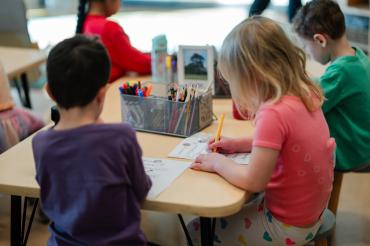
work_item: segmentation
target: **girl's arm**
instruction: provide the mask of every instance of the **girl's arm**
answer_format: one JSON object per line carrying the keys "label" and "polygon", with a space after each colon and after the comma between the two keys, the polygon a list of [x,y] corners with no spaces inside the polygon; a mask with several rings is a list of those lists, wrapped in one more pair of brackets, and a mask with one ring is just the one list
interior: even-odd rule
{"label": "girl's arm", "polygon": [[[279,154],[287,135],[287,131],[283,120],[281,119],[279,111],[266,107],[258,112],[256,116],[256,124],[253,137],[253,147],[251,153],[251,158],[248,165],[239,165],[222,155],[213,153],[208,155],[200,155],[192,166],[194,169],[218,173],[228,181],[234,185],[249,191],[256,192],[263,191],[270,179],[277,162]],[[251,146],[251,142],[247,142]]]}
{"label": "girl's arm", "polygon": [[252,138],[235,138],[221,137],[221,138],[216,144],[213,137],[208,144],[208,149],[211,150],[215,148],[217,148],[218,152],[221,153],[226,154],[239,153],[243,153],[250,152],[252,148]]}
{"label": "girl's arm", "polygon": [[216,172],[226,179],[230,183],[245,190],[253,192],[259,192],[264,190],[271,177],[273,171],[275,167],[279,153],[279,151],[277,150],[261,147],[253,147],[250,161],[248,165],[240,165],[222,155],[215,153],[204,155],[200,155],[191,166],[193,169],[211,172]]}

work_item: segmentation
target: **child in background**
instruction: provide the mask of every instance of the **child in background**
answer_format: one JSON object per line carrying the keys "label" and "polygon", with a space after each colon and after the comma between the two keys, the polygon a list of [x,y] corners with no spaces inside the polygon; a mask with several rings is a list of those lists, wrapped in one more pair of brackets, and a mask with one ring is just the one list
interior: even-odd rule
{"label": "child in background", "polygon": [[370,64],[369,59],[359,48],[351,47],[346,37],[345,30],[345,21],[344,16],[336,2],[329,0],[313,0],[305,5],[298,14],[294,22],[294,26],[296,31],[305,45],[307,51],[314,59],[322,64],[331,63],[319,80],[319,83],[323,90],[326,99],[322,108],[330,130],[331,136],[335,138],[337,144],[336,157],[336,170],[347,171],[363,168],[370,164]]}
{"label": "child in background", "polygon": [[91,36],[98,36],[107,49],[111,59],[112,65],[109,82],[113,82],[124,75],[125,73],[130,71],[139,73],[140,74],[150,74],[151,70],[151,59],[149,54],[142,53],[131,45],[128,35],[124,31],[120,25],[106,18],[116,13],[120,7],[120,0],[79,0],[78,16],[78,20],[76,33],[82,33]]}
{"label": "child in background", "polygon": [[[217,148],[220,153],[252,152],[249,165],[239,165],[222,155],[215,153],[199,156],[192,165],[193,169],[210,172],[216,172],[233,185],[252,192],[264,192],[256,199],[245,205],[239,213],[217,220],[215,232],[214,245],[246,245],[250,246],[279,245],[304,245],[312,240],[321,225],[321,216],[327,204],[332,187],[333,175],[333,154],[335,143],[329,136],[329,130],[321,109],[323,96],[319,88],[308,77],[305,71],[305,57],[304,52],[292,44],[280,26],[270,19],[256,16],[245,20],[234,28],[224,41],[221,50],[219,62],[219,69],[223,77],[229,82],[233,98],[239,107],[246,109],[255,116],[255,128],[253,139],[245,138],[232,139],[223,137],[216,143],[212,139],[209,144],[209,149]],[[195,231],[199,222],[195,220],[188,225],[195,242],[199,242],[199,232]]]}
{"label": "child in background", "polygon": [[6,76],[3,68],[0,63],[0,154],[24,139],[30,135],[44,126],[44,124],[41,119],[40,119],[34,115],[28,110],[22,108],[16,107],[13,101],[10,93],[9,82]]}
{"label": "child in background", "polygon": [[83,36],[77,36],[61,42],[51,50],[47,63],[47,73],[48,79],[47,90],[51,97],[56,101],[60,115],[60,119],[56,126],[37,134],[33,140],[33,150],[36,166],[36,179],[40,186],[40,197],[44,212],[50,219],[51,236],[47,245],[147,245],[146,240],[140,228],[140,205],[144,200],[151,186],[151,181],[145,173],[142,161],[142,153],[136,138],[135,131],[129,126],[125,124],[104,124],[99,117],[102,110],[110,71],[110,63],[108,55],[103,45],[96,41]]}

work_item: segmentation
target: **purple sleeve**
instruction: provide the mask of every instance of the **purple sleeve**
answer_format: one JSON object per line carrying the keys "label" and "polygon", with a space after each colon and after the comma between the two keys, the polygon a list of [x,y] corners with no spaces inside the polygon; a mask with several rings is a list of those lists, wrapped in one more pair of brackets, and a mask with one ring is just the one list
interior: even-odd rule
{"label": "purple sleeve", "polygon": [[130,168],[130,178],[132,185],[134,191],[137,197],[137,199],[141,202],[143,202],[152,185],[150,178],[145,172],[142,159],[142,153],[141,148],[138,143],[136,137],[135,133],[133,134],[132,149],[131,151],[132,155],[132,164],[133,164]]}
{"label": "purple sleeve", "polygon": [[41,143],[42,135],[44,132],[45,131],[41,131],[34,136],[32,140],[32,147],[33,157],[35,162],[35,166],[36,172],[35,178],[38,184],[40,185],[40,182],[39,177],[40,171],[44,171],[39,169],[39,156],[40,156],[39,152]]}

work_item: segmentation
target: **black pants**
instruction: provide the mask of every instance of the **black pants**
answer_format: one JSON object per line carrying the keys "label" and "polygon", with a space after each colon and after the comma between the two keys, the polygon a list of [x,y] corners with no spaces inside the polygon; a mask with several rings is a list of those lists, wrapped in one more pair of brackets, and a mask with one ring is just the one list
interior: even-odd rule
{"label": "black pants", "polygon": [[[262,12],[266,9],[270,2],[270,0],[255,0],[252,5],[250,9],[249,16],[258,15],[262,14]],[[289,0],[288,13],[289,21],[291,22],[298,11],[302,6],[301,0]]]}

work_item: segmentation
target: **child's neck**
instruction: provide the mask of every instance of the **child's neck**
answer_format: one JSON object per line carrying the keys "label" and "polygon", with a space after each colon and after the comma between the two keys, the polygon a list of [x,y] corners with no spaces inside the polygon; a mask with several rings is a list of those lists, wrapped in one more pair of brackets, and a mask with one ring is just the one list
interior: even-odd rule
{"label": "child's neck", "polygon": [[95,3],[91,3],[88,13],[90,15],[96,15],[108,17],[104,9],[102,8],[101,3],[97,3],[99,2]]}
{"label": "child's neck", "polygon": [[357,53],[355,51],[350,44],[345,36],[343,36],[343,37],[339,39],[332,43],[331,61],[333,61],[337,58],[343,56],[353,56]]}
{"label": "child's neck", "polygon": [[77,107],[72,108],[68,110],[63,109],[59,109],[60,117],[60,119],[58,123],[54,128],[56,130],[64,130],[71,129],[79,127],[86,125],[97,123],[101,120],[99,120],[99,114],[96,112],[99,110],[93,110],[92,111],[91,106],[87,106],[83,108]]}

